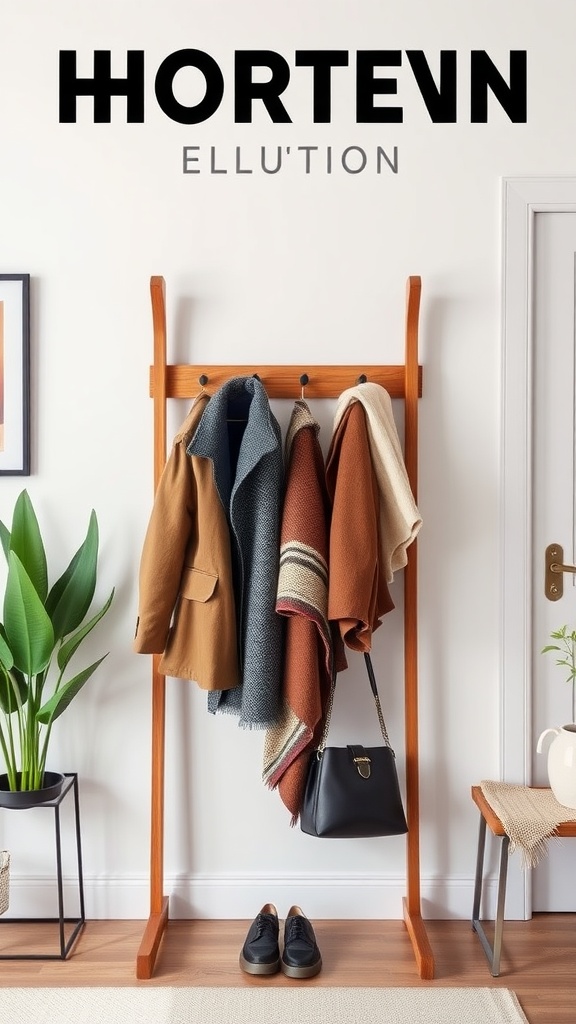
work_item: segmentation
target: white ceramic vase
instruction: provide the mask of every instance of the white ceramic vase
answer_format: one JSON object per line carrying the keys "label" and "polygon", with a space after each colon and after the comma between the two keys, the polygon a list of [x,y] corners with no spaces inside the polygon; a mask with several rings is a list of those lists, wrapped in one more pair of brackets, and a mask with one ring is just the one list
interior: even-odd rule
{"label": "white ceramic vase", "polygon": [[558,801],[569,808],[576,808],[576,723],[570,723],[560,728],[548,728],[541,733],[537,745],[537,753],[541,753],[545,737],[552,732],[555,736],[549,747],[547,764],[550,788]]}

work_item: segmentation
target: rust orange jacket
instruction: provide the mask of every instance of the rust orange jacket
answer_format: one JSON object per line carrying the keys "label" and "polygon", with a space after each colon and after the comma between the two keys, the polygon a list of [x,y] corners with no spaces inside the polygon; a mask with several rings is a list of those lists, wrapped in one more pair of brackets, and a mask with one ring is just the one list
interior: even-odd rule
{"label": "rust orange jacket", "polygon": [[[332,515],[330,533],[328,619],[338,624],[340,635],[346,647],[361,652],[370,651],[373,631],[380,625],[381,617],[394,607],[380,560],[379,530],[380,526],[379,493],[371,456],[364,409],[359,402],[353,402],[345,412],[335,430],[327,457],[326,479],[332,503]],[[342,652],[337,652],[340,663]],[[345,661],[336,667],[345,667]]]}

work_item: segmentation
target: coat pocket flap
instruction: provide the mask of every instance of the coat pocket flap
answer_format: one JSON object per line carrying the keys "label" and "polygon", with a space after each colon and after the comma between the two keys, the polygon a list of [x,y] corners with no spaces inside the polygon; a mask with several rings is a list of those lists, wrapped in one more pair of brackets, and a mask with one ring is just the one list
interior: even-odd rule
{"label": "coat pocket flap", "polygon": [[184,598],[204,603],[208,601],[213,594],[218,580],[218,575],[193,568],[186,568],[183,573],[181,587],[181,594]]}

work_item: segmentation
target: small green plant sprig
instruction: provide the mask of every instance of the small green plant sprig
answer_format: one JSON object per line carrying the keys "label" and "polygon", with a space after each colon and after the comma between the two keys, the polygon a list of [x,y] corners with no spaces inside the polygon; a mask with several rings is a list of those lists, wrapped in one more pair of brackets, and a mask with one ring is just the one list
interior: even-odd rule
{"label": "small green plant sprig", "polygon": [[109,609],[115,590],[97,613],[85,622],[96,588],[99,537],[97,517],[92,509],[85,539],[58,580],[50,587],[45,549],[37,518],[28,493],[24,489],[15,502],[11,531],[0,520],[0,542],[9,566],[3,604],[3,619],[0,625],[0,749],[5,765],[10,790],[36,790],[42,788],[47,753],[53,723],[60,717],[107,655],[70,677],[68,666],[80,645]]}
{"label": "small green plant sprig", "polygon": [[576,722],[576,630],[568,631],[568,626],[564,624],[561,628],[550,633],[550,638],[559,642],[558,644],[549,644],[542,649],[541,653],[553,652],[559,652],[561,656],[556,659],[556,664],[569,670],[565,681],[571,683],[572,689],[572,722]]}

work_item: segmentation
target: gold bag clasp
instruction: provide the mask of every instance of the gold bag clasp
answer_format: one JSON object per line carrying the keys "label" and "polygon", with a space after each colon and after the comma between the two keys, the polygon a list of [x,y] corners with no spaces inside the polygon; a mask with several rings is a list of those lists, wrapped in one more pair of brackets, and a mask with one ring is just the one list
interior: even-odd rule
{"label": "gold bag clasp", "polygon": [[353,759],[358,772],[362,778],[369,779],[371,772],[371,761],[369,757],[365,756],[355,757]]}

